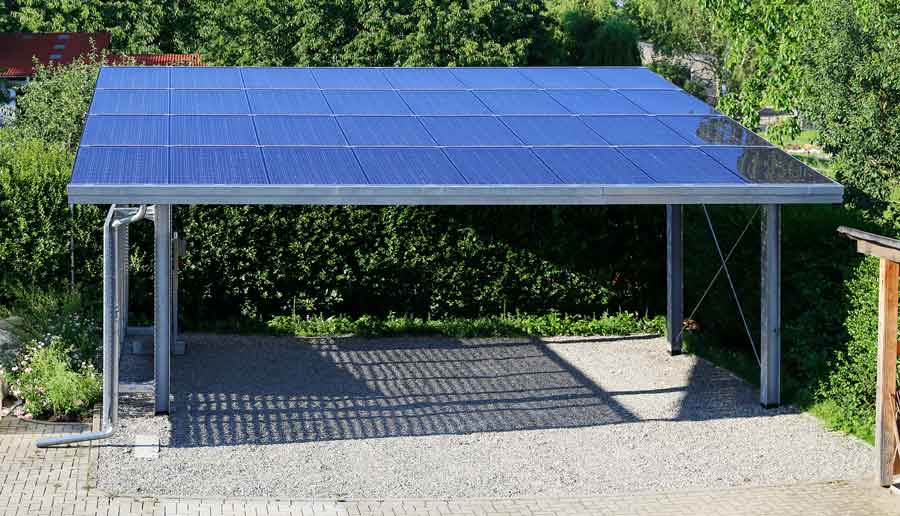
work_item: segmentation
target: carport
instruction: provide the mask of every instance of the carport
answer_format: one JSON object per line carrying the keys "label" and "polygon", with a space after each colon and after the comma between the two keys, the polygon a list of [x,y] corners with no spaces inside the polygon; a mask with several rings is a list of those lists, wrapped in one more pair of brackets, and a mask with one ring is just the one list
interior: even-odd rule
{"label": "carport", "polygon": [[[768,408],[780,404],[780,216],[782,204],[841,203],[843,188],[650,71],[640,67],[490,68],[284,68],[102,67],[68,190],[71,204],[111,204],[104,227],[103,324],[104,401],[102,431],[39,441],[40,447],[112,436],[117,425],[118,357],[128,329],[128,224],[151,218],[155,227],[154,348],[156,413],[169,412],[170,351],[176,338],[176,277],[173,272],[173,211],[180,204],[360,205],[666,205],[667,220],[667,336],[671,353],[680,353],[683,315],[682,205],[759,205],[761,213],[762,269],[761,332],[757,340],[740,314],[761,367],[760,403]],[[707,212],[707,222],[721,262],[713,278],[724,272],[736,297],[727,261],[732,251],[720,247]]]}

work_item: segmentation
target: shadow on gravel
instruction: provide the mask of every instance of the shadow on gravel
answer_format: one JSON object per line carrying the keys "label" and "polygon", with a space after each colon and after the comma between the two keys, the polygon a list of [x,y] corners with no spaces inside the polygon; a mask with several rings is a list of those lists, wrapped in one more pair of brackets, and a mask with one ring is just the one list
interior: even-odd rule
{"label": "shadow on gravel", "polygon": [[[452,339],[304,339],[269,337],[248,338],[210,335],[190,339],[187,354],[173,360],[172,390],[174,398],[170,447],[182,447],[293,443],[299,442],[580,427],[635,422],[639,419],[612,397],[631,393],[605,391],[538,340],[523,338],[474,343]],[[686,391],[677,420],[761,415],[750,398],[755,392],[729,374],[700,360],[688,387],[660,388],[658,392]],[[744,406],[750,411],[740,415],[735,409]],[[651,389],[636,394],[653,394]]]}
{"label": "shadow on gravel", "polygon": [[386,339],[382,340],[255,338],[253,346],[240,338],[211,336],[190,341],[188,353],[174,360],[173,383],[172,446],[179,447],[277,443],[520,430],[588,426],[637,421],[635,417],[590,380],[539,342],[522,339],[473,344],[453,339]]}

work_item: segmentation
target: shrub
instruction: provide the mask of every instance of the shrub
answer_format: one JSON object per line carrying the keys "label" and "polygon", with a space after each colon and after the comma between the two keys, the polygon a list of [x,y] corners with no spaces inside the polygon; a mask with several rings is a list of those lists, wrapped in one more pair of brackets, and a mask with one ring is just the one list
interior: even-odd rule
{"label": "shrub", "polygon": [[71,354],[70,359],[77,364],[83,361],[98,366],[98,355],[101,339],[101,328],[99,322],[89,314],[101,313],[98,305],[91,303],[85,303],[83,296],[76,291],[60,291],[18,287],[12,291],[16,301],[10,308],[0,308],[0,317],[10,317],[12,330],[19,342],[32,342],[42,340],[47,335],[58,336],[66,345]]}
{"label": "shrub", "polygon": [[75,362],[70,359],[72,348],[60,336],[48,336],[44,339],[31,341],[19,355],[8,371],[0,371],[10,385],[13,394],[24,402],[25,411],[35,417],[42,418],[50,416],[55,419],[86,414],[100,397],[102,383],[94,367],[90,362]]}
{"label": "shrub", "polygon": [[837,429],[856,433],[871,441],[875,420],[875,399],[876,393],[879,269],[879,259],[867,256],[855,269],[852,276],[847,282],[849,309],[845,322],[845,326],[849,339],[846,349],[839,351],[829,365],[830,375],[818,391],[818,398],[823,404],[821,411],[828,414],[829,423]]}
{"label": "shrub", "polygon": [[477,337],[581,335],[626,335],[640,333],[663,333],[664,318],[642,318],[628,312],[611,315],[605,314],[599,317],[588,317],[551,312],[540,316],[530,316],[521,314],[467,319],[453,318],[433,320],[390,314],[384,319],[367,315],[354,319],[343,316],[334,317],[312,316],[277,316],[269,322],[269,329],[278,333],[300,336],[320,336],[351,335],[364,336],[439,335],[461,338]]}

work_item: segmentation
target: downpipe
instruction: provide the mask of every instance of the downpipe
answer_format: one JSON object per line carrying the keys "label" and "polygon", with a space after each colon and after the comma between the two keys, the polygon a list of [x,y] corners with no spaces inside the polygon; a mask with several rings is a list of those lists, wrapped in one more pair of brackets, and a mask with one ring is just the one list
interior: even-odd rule
{"label": "downpipe", "polygon": [[[119,226],[124,226],[142,219],[146,216],[148,206],[144,205],[137,209],[121,209],[112,204],[105,221],[103,231],[103,328],[102,332],[103,348],[103,395],[101,431],[80,433],[36,440],[36,447],[43,448],[109,438],[115,434],[118,423],[118,390],[120,345],[116,342],[114,326],[118,317],[115,299],[117,284],[121,279],[116,277]],[[118,211],[127,211],[127,216],[116,218]]]}

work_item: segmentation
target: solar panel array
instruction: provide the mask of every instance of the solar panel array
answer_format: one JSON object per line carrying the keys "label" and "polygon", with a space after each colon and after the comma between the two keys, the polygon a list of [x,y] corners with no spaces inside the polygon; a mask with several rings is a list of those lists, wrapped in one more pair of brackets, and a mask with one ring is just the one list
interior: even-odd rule
{"label": "solar panel array", "polygon": [[647,185],[828,183],[832,182],[647,69],[637,67],[493,68],[293,68],[102,67],[73,172],[72,185]]}

